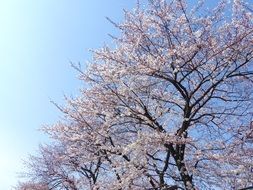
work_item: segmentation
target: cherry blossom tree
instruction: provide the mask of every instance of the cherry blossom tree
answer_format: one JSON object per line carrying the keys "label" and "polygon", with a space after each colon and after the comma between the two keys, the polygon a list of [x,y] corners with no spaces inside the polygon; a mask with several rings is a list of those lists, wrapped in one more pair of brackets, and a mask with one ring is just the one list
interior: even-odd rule
{"label": "cherry blossom tree", "polygon": [[252,126],[253,106],[253,15],[245,1],[237,0],[230,2],[222,0],[211,10],[205,8],[205,2],[199,1],[197,5],[193,7],[184,0],[150,0],[148,6],[143,8],[140,2],[135,10],[125,13],[125,21],[119,24],[112,22],[121,32],[120,37],[113,37],[115,47],[106,46],[101,49],[94,51],[94,58],[90,63],[87,72],[79,66],[75,67],[80,73],[80,79],[86,82],[88,87],[82,88],[80,97],[67,99],[67,105],[59,108],[65,114],[65,119],[52,126],[44,127],[45,132],[49,134],[55,141],[57,145],[42,149],[40,156],[30,160],[30,173],[33,178],[53,185],[52,179],[57,178],[57,184],[54,189],[113,189],[117,190],[130,189],[146,189],[163,190],[184,189],[188,190],[207,189],[238,189],[247,187],[252,185],[253,177],[253,161]]}
{"label": "cherry blossom tree", "polygon": [[16,188],[15,186],[15,190],[49,190],[49,189],[46,185],[39,183],[29,182],[25,182],[21,183],[21,181]]}
{"label": "cherry blossom tree", "polygon": [[37,156],[31,155],[29,159],[29,162],[25,162],[26,166],[30,171],[22,174],[22,177],[29,178],[36,184],[44,184],[50,189],[66,189],[76,190],[86,188],[92,189],[92,188],[96,182],[100,167],[100,159],[86,162],[82,160],[82,156],[71,153],[66,150],[63,145],[57,145],[52,146],[40,146],[39,153]]}

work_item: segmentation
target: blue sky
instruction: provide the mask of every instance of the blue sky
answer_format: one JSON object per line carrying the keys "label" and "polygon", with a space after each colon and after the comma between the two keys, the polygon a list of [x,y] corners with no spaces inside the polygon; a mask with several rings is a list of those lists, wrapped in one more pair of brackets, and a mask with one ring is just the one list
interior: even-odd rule
{"label": "blue sky", "polygon": [[61,114],[50,102],[50,99],[62,104],[64,94],[76,96],[82,84],[76,78],[77,74],[70,66],[70,61],[83,63],[90,58],[90,54],[87,49],[100,47],[105,43],[110,41],[107,33],[115,33],[114,27],[105,19],[106,15],[116,21],[122,20],[122,8],[131,9],[136,1],[118,0],[92,0],[88,1],[82,0],[0,0],[0,84],[0,190],[9,190],[17,181],[17,173],[23,170],[22,159],[25,159],[29,153],[35,153],[38,143],[47,141],[47,137],[38,130],[41,125],[53,123],[58,120]]}

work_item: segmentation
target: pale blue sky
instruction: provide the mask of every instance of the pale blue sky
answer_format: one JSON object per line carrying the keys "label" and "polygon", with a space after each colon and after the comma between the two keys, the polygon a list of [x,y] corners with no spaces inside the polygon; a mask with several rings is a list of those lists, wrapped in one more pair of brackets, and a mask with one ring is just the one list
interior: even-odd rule
{"label": "pale blue sky", "polygon": [[70,67],[70,61],[83,63],[91,57],[87,49],[101,47],[104,43],[109,41],[108,33],[115,33],[114,28],[105,18],[107,16],[117,21],[123,18],[122,8],[130,9],[135,4],[135,0],[130,1],[124,0],[10,0],[0,0],[0,114],[0,190],[9,190],[17,181],[17,172],[22,171],[22,160],[30,153],[35,152],[39,143],[47,141],[46,137],[37,129],[42,125],[52,123],[59,119],[60,113],[50,102],[51,99],[59,103],[63,103],[63,94],[72,95],[78,94],[78,90],[82,85],[76,78],[77,73]]}

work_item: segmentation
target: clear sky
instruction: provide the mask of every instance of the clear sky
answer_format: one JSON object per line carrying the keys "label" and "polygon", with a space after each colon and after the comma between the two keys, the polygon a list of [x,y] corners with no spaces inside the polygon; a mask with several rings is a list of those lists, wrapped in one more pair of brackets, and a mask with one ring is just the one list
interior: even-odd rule
{"label": "clear sky", "polygon": [[10,0],[0,0],[0,190],[9,190],[17,181],[17,172],[22,171],[22,159],[25,159],[29,153],[34,153],[39,143],[47,141],[47,137],[37,130],[41,125],[52,123],[59,119],[61,114],[50,102],[51,99],[61,104],[63,103],[63,94],[76,95],[82,84],[76,78],[77,73],[70,67],[70,61],[83,63],[91,57],[87,49],[101,47],[104,43],[109,41],[108,33],[115,33],[114,27],[105,19],[106,15],[116,21],[121,20],[123,15],[122,8],[130,9],[135,4],[135,0],[130,1],[124,0]]}

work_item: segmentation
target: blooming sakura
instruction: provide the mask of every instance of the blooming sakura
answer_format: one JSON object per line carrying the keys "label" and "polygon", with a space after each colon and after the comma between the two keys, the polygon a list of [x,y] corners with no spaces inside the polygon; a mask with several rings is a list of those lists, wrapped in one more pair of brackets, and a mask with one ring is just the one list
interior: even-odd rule
{"label": "blooming sakura", "polygon": [[80,97],[67,99],[66,106],[58,106],[65,118],[54,125],[42,128],[52,139],[52,144],[40,146],[40,153],[27,161],[27,182],[18,186],[20,190],[26,185],[38,185],[39,189],[94,190],[170,190],[239,189],[251,186],[253,181],[253,139],[251,123],[253,115],[253,12],[247,1],[237,0],[229,2],[222,0],[212,9],[207,9],[206,2],[200,1],[194,6],[185,0],[150,0],[145,8],[140,1],[133,11],[125,11],[125,20],[121,23],[113,23],[120,32],[119,36],[113,38],[115,47],[107,46],[93,51],[94,57],[85,72],[81,66],[74,66],[80,73],[80,79],[87,83],[81,90]]}

